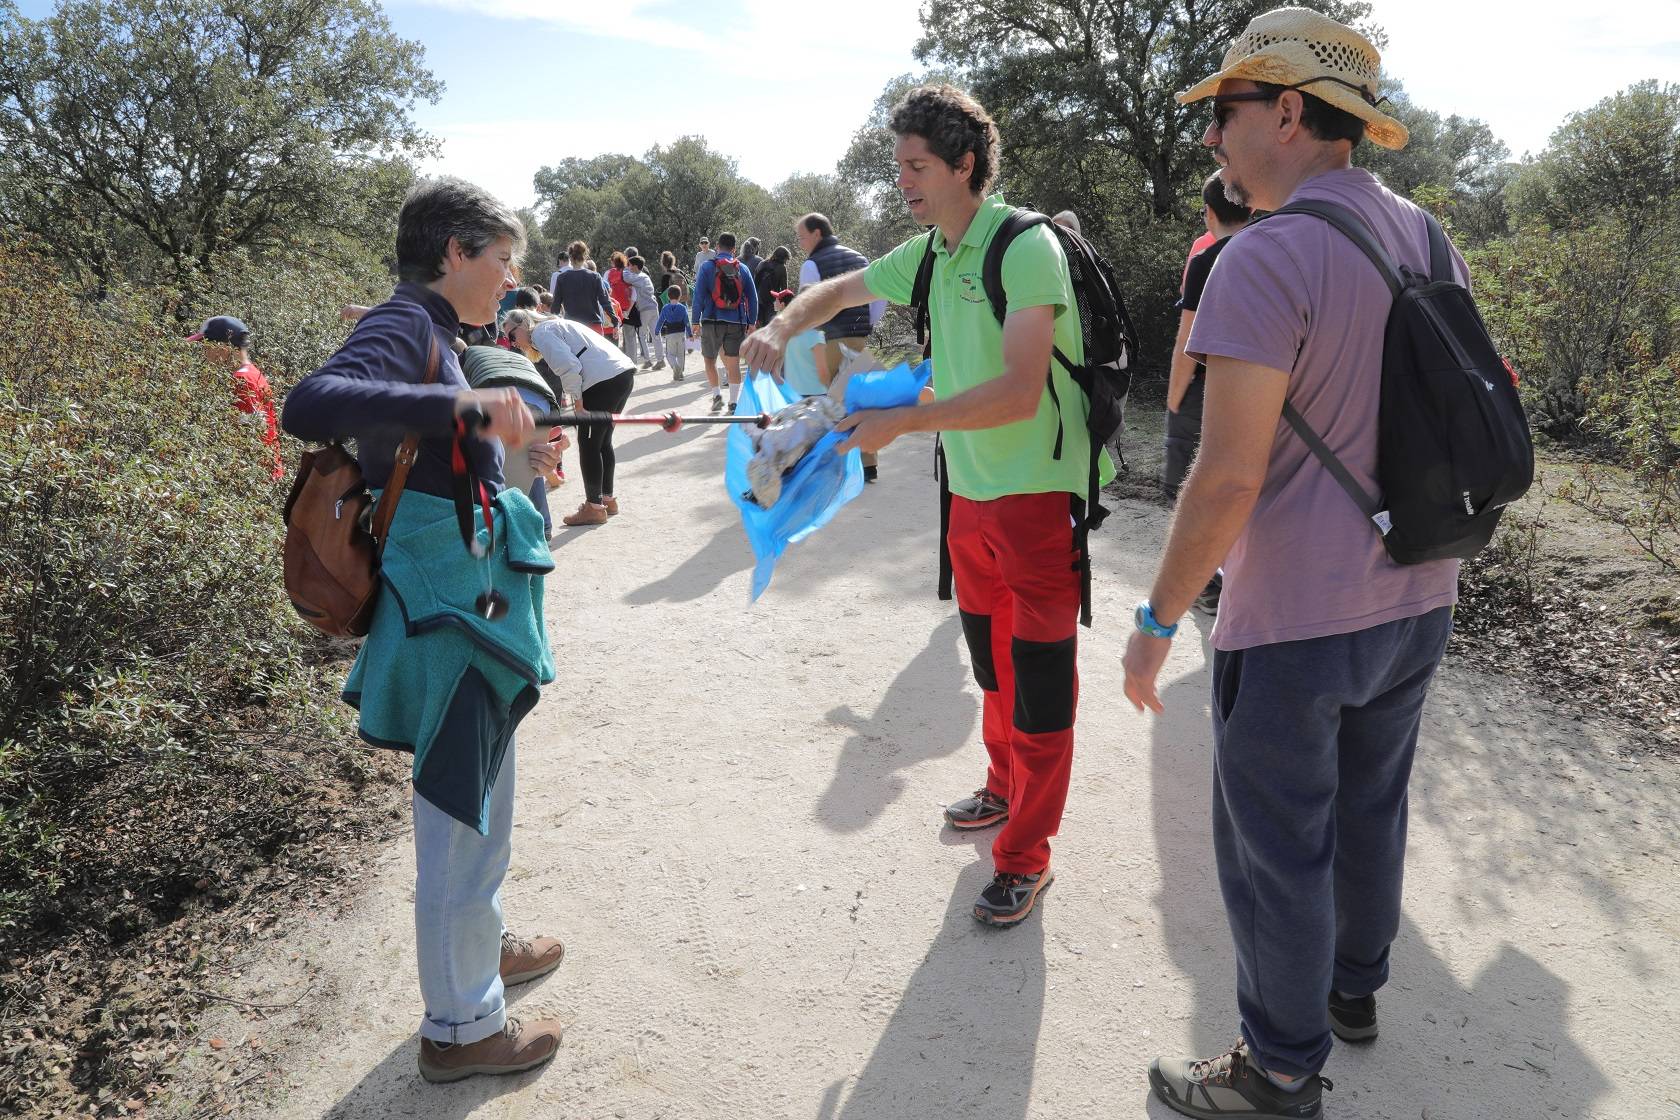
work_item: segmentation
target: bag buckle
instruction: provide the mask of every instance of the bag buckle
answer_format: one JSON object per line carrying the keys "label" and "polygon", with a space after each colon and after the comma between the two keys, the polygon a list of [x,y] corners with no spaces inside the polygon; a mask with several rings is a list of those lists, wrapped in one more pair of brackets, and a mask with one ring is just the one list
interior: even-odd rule
{"label": "bag buckle", "polygon": [[335,502],[334,511],[335,520],[341,520],[341,515],[342,507],[344,503],[344,499],[340,499]]}

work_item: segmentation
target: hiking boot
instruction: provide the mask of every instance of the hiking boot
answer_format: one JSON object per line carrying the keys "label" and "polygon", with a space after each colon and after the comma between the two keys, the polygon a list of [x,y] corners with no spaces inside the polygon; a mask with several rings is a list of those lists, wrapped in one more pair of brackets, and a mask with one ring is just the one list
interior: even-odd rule
{"label": "hiking boot", "polygon": [[559,1048],[563,1024],[554,1020],[534,1020],[528,1025],[510,1016],[502,1031],[480,1041],[468,1044],[442,1045],[426,1038],[421,1041],[418,1061],[420,1074],[427,1082],[442,1083],[458,1081],[477,1074],[500,1075],[528,1070],[553,1058]]}
{"label": "hiking boot", "polygon": [[945,818],[952,827],[961,830],[983,829],[1002,822],[1008,818],[1008,808],[1006,800],[992,793],[987,788],[981,788],[971,796],[950,804],[944,811]]}
{"label": "hiking boot", "polygon": [[1360,997],[1345,997],[1333,989],[1329,997],[1328,1009],[1331,1028],[1337,1038],[1347,1043],[1368,1043],[1375,1040],[1378,1034],[1375,998],[1371,995]]}
{"label": "hiking boot", "polygon": [[564,956],[564,946],[558,938],[546,937],[522,938],[504,930],[501,939],[499,972],[504,986],[522,984],[546,975],[560,965]]}
{"label": "hiking boot", "polygon": [[1287,1120],[1308,1120],[1322,1115],[1322,1091],[1333,1088],[1329,1080],[1313,1074],[1298,1092],[1288,1092],[1274,1085],[1259,1068],[1252,1065],[1244,1040],[1239,1039],[1230,1050],[1212,1059],[1157,1059],[1150,1064],[1149,1079],[1155,1094],[1172,1110],[1196,1118],[1283,1118]]}
{"label": "hiking boot", "polygon": [[710,405],[710,409],[711,413],[716,414],[722,411],[723,407],[723,400],[722,395],[714,392]]}
{"label": "hiking boot", "polygon": [[605,505],[592,504],[586,501],[579,506],[577,511],[562,518],[562,524],[570,527],[601,525],[607,522],[609,514]]}
{"label": "hiking boot", "polygon": [[878,479],[878,467],[875,465],[863,465],[863,478],[866,483],[875,483]]}
{"label": "hiking boot", "polygon": [[615,498],[610,496],[603,496],[603,505],[609,517],[618,515],[619,510],[619,505]]}
{"label": "hiking boot", "polygon": [[979,896],[973,911],[975,919],[983,924],[1001,928],[1015,925],[1027,918],[1033,910],[1039,897],[1054,882],[1054,873],[1047,867],[1037,874],[997,873],[992,882]]}

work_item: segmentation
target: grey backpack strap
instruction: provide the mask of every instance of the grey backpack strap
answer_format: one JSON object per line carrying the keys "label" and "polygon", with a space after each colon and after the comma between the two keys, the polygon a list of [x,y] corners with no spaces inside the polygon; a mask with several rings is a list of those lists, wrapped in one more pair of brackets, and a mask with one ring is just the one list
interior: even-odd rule
{"label": "grey backpack strap", "polygon": [[1307,199],[1291,203],[1270,214],[1267,218],[1293,213],[1310,214],[1325,220],[1355,244],[1376,266],[1394,297],[1398,298],[1403,285],[1402,275],[1392,256],[1372,235],[1364,220],[1352,210],[1339,204],[1317,199]]}
{"label": "grey backpack strap", "polygon": [[1455,281],[1450,252],[1445,234],[1437,219],[1427,211],[1423,211],[1427,223],[1430,255],[1430,278],[1432,282]]}
{"label": "grey backpack strap", "polygon": [[1382,535],[1386,535],[1391,527],[1389,515],[1378,499],[1368,494],[1324,441],[1292,404],[1286,401],[1282,410],[1282,416],[1367,518],[1372,520]]}
{"label": "grey backpack strap", "polygon": [[[1391,255],[1375,240],[1362,218],[1349,208],[1328,201],[1309,199],[1290,203],[1267,217],[1290,213],[1312,214],[1326,221],[1356,245],[1374,264],[1397,299],[1405,282]],[[1391,527],[1390,518],[1379,499],[1367,493],[1346,467],[1293,405],[1286,400],[1282,410],[1283,417],[1365,516],[1372,520],[1381,534],[1386,536]],[[1438,224],[1430,217],[1432,265],[1435,251],[1434,239],[1440,233]],[[1445,254],[1445,238],[1441,234],[1441,251]]]}

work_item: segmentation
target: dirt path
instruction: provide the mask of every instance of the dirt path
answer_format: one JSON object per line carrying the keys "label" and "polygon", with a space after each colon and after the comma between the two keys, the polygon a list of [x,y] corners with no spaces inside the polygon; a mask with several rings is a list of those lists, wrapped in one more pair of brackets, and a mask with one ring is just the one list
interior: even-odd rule
{"label": "dirt path", "polygon": [[[411,847],[400,843],[378,857],[364,901],[341,921],[303,922],[227,994],[259,1004],[301,1003],[255,1024],[232,1016],[206,1033],[280,1052],[286,1090],[260,1116],[831,1119],[1167,1116],[1148,1096],[1144,1068],[1156,1053],[1213,1052],[1234,1036],[1233,962],[1211,863],[1206,647],[1190,634],[1169,662],[1164,719],[1140,718],[1120,698],[1119,655],[1165,530],[1163,514],[1143,505],[1121,507],[1097,541],[1097,629],[1082,637],[1082,701],[1073,790],[1055,856],[1059,878],[1037,917],[1008,933],[977,927],[967,910],[988,874],[988,837],[959,839],[939,829],[940,806],[979,784],[978,705],[953,609],[932,597],[935,501],[927,440],[906,439],[883,455],[883,478],[817,537],[793,547],[759,606],[745,609],[749,553],[721,483],[722,433],[634,434],[620,445],[622,515],[606,528],[571,532],[558,546],[548,610],[562,676],[521,733],[513,872],[503,894],[511,925],[563,935],[569,958],[551,979],[514,992],[515,1012],[557,1015],[570,1025],[560,1057],[542,1074],[432,1088],[417,1078]],[[1377,1045],[1334,1052],[1326,1114],[1338,1118],[1664,1117],[1680,1113],[1669,1048],[1680,1018],[1680,863],[1674,848],[1680,768],[1643,758],[1535,697],[1457,666],[1444,673],[1430,705],[1415,783],[1406,912]],[[637,409],[694,405],[703,391],[649,377],[632,400]]]}

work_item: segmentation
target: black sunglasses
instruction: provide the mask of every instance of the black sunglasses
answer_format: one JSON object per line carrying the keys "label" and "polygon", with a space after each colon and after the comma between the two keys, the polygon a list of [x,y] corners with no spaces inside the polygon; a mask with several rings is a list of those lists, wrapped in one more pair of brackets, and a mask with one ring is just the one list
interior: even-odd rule
{"label": "black sunglasses", "polygon": [[1237,103],[1255,101],[1274,101],[1283,91],[1271,92],[1258,90],[1252,91],[1213,95],[1210,99],[1212,103],[1212,123],[1215,130],[1222,131],[1234,110],[1227,107]]}
{"label": "black sunglasses", "polygon": [[1213,95],[1210,99],[1213,103],[1212,113],[1214,129],[1222,131],[1231,114],[1224,106],[1228,104],[1250,101],[1273,101],[1283,92],[1290,90],[1299,90],[1314,83],[1328,81],[1345,87],[1355,92],[1370,106],[1379,107],[1390,100],[1387,96],[1378,98],[1366,87],[1332,76],[1324,75],[1279,88],[1274,93],[1262,90]]}

